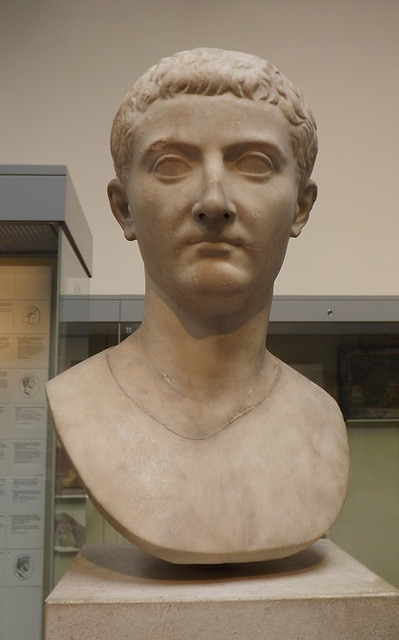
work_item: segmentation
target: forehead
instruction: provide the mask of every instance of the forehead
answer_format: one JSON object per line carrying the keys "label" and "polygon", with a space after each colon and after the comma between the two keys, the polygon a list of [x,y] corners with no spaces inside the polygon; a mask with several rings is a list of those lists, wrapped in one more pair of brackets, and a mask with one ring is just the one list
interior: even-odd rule
{"label": "forehead", "polygon": [[220,96],[180,95],[170,99],[159,99],[150,105],[146,111],[137,118],[134,128],[133,161],[151,146],[168,142],[180,142],[200,146],[215,146],[223,147],[244,142],[265,142],[278,145],[282,151],[288,154],[292,153],[292,126],[285,117],[280,107],[266,102],[238,98],[230,94],[224,94]]}

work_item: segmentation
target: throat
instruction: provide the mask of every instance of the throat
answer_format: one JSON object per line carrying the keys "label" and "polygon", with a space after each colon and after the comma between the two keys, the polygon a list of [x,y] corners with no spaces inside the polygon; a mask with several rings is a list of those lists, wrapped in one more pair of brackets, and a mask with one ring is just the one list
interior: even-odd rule
{"label": "throat", "polygon": [[116,383],[125,396],[140,410],[163,427],[180,437],[196,440],[206,439],[216,435],[234,423],[243,418],[259,405],[263,403],[272,392],[279,378],[280,370],[278,363],[270,354],[266,361],[267,365],[254,380],[248,382],[243,380],[240,385],[227,383],[223,379],[221,384],[195,386],[188,380],[178,380],[168,372],[160,370],[148,364],[134,362],[135,358],[131,359],[128,364],[119,358],[114,348],[109,351],[107,357],[110,371]]}

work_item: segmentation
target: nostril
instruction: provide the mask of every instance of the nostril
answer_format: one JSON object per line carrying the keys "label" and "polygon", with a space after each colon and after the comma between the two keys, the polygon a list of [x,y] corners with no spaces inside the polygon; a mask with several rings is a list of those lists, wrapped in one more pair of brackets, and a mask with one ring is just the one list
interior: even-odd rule
{"label": "nostril", "polygon": [[[208,220],[209,218],[209,221],[213,220],[214,216],[216,219],[218,216],[209,215],[203,212],[199,212],[197,216],[199,220]],[[227,220],[229,220],[231,216],[232,215],[228,212],[223,212],[225,213],[221,213],[221,217],[222,217]]]}

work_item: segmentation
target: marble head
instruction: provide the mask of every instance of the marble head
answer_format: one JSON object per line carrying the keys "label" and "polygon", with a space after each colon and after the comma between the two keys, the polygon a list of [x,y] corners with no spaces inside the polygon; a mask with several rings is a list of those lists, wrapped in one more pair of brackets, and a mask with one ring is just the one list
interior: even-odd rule
{"label": "marble head", "polygon": [[197,48],[192,50],[183,51],[162,59],[158,64],[151,67],[135,83],[125,97],[114,119],[111,135],[111,151],[117,176],[123,184],[126,169],[130,166],[135,134],[140,122],[140,117],[154,101],[172,99],[180,94],[193,95],[218,96],[229,93],[240,99],[245,99],[278,105],[291,125],[291,134],[293,149],[297,160],[299,186],[303,187],[310,178],[318,150],[316,121],[301,91],[271,63],[251,54],[212,48]]}

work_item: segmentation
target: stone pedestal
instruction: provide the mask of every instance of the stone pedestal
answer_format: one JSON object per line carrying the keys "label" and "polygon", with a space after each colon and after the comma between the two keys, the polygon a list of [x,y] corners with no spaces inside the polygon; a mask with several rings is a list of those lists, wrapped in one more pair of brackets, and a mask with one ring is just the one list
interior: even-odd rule
{"label": "stone pedestal", "polygon": [[84,547],[67,573],[47,599],[45,607],[45,640],[234,640],[399,640],[399,591],[368,570],[328,540],[320,540],[310,548],[286,559],[259,563],[215,566],[185,565],[172,565],[148,555],[131,545],[88,545]]}

